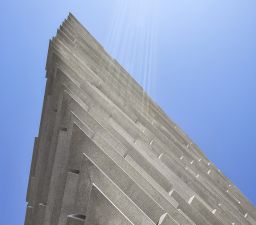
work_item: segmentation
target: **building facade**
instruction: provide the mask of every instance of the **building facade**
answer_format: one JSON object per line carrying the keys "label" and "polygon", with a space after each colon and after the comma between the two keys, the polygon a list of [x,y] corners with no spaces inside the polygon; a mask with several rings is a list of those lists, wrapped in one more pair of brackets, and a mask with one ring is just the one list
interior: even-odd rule
{"label": "building facade", "polygon": [[28,187],[27,198],[28,203],[25,221],[25,225],[179,225],[256,225],[256,209],[228,179],[211,163],[194,143],[167,116],[146,94],[143,90],[115,60],[113,60],[81,24],[70,14],[60,27],[56,35],[50,42],[46,67],[47,75],[47,80],[39,134],[35,140]]}

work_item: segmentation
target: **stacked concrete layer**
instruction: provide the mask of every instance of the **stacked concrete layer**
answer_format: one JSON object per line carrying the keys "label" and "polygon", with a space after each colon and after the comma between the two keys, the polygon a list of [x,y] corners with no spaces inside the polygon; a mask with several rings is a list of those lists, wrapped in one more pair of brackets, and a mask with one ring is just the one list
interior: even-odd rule
{"label": "stacked concrete layer", "polygon": [[129,224],[140,225],[144,224],[181,225],[205,225],[209,224],[224,225],[232,224],[249,225],[256,225],[256,210],[234,185],[212,164],[198,148],[164,113],[146,94],[143,90],[116,61],[111,58],[97,42],[70,13],[68,18],[60,27],[56,36],[50,42],[46,69],[47,73],[47,82],[39,134],[35,141],[31,166],[27,197],[28,202],[25,225],[101,225]]}

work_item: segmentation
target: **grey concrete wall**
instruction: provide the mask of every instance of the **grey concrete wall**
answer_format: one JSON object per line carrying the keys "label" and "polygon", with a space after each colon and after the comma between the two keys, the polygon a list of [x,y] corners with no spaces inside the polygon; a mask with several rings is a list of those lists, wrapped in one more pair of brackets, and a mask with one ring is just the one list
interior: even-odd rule
{"label": "grey concrete wall", "polygon": [[208,160],[200,149],[189,138],[146,94],[143,90],[119,64],[108,55],[105,51],[81,24],[70,14],[60,27],[56,36],[50,41],[46,66],[47,76],[47,82],[39,134],[35,141],[28,187],[27,200],[28,206],[24,225],[106,225],[133,224],[140,225],[144,224],[217,225],[233,225],[256,225],[256,210],[235,186]]}

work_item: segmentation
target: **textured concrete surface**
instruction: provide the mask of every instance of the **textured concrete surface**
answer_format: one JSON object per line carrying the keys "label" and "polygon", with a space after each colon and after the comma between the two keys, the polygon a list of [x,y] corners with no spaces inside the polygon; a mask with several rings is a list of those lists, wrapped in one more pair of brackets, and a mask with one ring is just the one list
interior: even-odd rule
{"label": "textured concrete surface", "polygon": [[195,225],[256,225],[256,210],[237,188],[207,159],[203,153],[157,105],[144,93],[142,89],[116,61],[112,59],[80,23],[70,14],[60,27],[56,35],[50,42],[46,67],[47,73],[47,82],[39,134],[35,141],[28,187],[27,198],[28,205],[25,221],[25,225],[154,225]]}

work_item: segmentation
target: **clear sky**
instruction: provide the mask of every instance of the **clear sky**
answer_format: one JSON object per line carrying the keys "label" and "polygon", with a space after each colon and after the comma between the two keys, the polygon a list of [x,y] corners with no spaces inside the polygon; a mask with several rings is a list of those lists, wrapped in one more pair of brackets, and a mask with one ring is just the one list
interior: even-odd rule
{"label": "clear sky", "polygon": [[0,106],[1,130],[0,128],[1,160],[0,201],[1,225],[18,225],[23,224],[25,212],[25,198],[34,138],[38,133],[45,83],[45,65],[49,39],[54,36],[58,27],[71,11],[107,50],[115,58],[143,85],[153,98],[176,123],[198,144],[208,157],[224,174],[230,178],[255,205],[256,201],[256,143],[256,67],[256,0],[163,0],[96,0],[90,1],[46,0],[42,1],[28,0],[21,1],[9,0],[0,2],[1,15],[0,58],[1,71]]}

